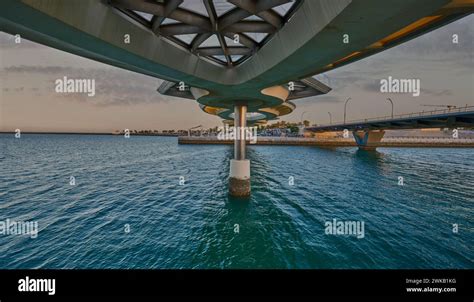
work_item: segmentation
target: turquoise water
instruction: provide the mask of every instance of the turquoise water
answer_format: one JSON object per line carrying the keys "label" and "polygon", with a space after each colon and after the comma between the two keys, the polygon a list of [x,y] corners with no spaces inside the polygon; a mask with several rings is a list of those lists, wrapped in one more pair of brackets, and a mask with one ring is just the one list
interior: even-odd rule
{"label": "turquoise water", "polygon": [[[227,197],[227,179],[232,146],[178,145],[175,137],[139,137],[68,135],[24,135],[19,139],[5,134],[0,136],[0,220],[37,221],[40,230],[36,239],[23,235],[0,234],[0,268],[474,268],[474,184],[474,149],[382,148],[372,153],[350,148],[323,149],[314,147],[270,146],[251,146],[247,152],[252,164],[252,197],[247,201]],[[359,239],[350,235],[326,235],[324,223],[333,219],[363,221],[365,226],[365,238]],[[398,176],[404,177],[404,186],[398,185]],[[69,185],[71,175],[75,177],[76,186]],[[458,233],[453,233],[453,224],[458,224]],[[294,177],[294,185],[289,184],[289,177]],[[184,185],[180,185],[180,177],[184,177]]]}

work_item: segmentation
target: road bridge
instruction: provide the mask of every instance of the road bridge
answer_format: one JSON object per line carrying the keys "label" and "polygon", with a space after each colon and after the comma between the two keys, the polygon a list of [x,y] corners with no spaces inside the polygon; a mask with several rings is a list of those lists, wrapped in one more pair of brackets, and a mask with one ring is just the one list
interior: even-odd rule
{"label": "road bridge", "polygon": [[424,111],[391,116],[378,117],[353,121],[322,125],[306,128],[306,130],[313,132],[348,131],[352,131],[354,137],[358,146],[362,149],[375,149],[382,139],[386,130],[410,129],[433,128],[470,128],[474,127],[474,106],[466,106],[464,107],[441,110]]}

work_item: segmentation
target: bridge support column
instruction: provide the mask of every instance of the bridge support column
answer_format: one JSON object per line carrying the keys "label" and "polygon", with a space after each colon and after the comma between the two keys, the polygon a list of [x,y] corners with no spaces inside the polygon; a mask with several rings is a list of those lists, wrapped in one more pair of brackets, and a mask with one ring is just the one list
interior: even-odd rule
{"label": "bridge support column", "polygon": [[234,152],[234,158],[230,162],[229,189],[229,194],[233,196],[242,197],[246,197],[250,195],[250,160],[245,159],[246,153],[246,133],[245,129],[246,125],[246,121],[247,105],[236,105],[234,108],[234,125],[235,129]]}
{"label": "bridge support column", "polygon": [[365,150],[375,150],[381,141],[386,131],[382,130],[360,130],[358,131],[353,131],[353,135],[357,144],[360,149]]}

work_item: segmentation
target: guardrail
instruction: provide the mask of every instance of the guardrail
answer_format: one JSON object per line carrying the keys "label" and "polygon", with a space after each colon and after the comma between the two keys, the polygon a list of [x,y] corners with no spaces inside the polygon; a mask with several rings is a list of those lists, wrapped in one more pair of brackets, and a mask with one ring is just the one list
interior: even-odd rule
{"label": "guardrail", "polygon": [[[467,106],[453,108],[425,111],[401,114],[390,116],[392,115],[362,119],[347,121],[345,124],[343,121],[339,122],[336,122],[329,124],[314,126],[314,128],[321,127],[329,127],[339,125],[344,125],[365,122],[377,121],[384,120],[384,121],[395,120],[405,118],[410,118],[432,116],[442,114],[453,113],[474,111],[474,106],[470,106],[466,105]],[[308,127],[311,128],[313,127]]]}

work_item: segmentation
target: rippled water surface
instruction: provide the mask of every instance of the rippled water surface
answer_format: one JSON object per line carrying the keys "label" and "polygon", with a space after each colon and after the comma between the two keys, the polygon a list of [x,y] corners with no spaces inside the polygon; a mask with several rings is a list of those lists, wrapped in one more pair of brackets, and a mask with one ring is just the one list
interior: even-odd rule
{"label": "rippled water surface", "polygon": [[[37,221],[40,230],[37,238],[0,234],[0,268],[474,268],[474,149],[440,149],[382,148],[373,153],[350,148],[323,149],[314,147],[252,146],[247,152],[252,164],[252,197],[247,201],[229,198],[227,194],[227,179],[232,146],[177,145],[177,138],[159,137],[138,137],[70,135],[23,135],[19,140],[10,135],[0,135],[0,220]],[[364,221],[365,237],[325,235],[324,223],[333,219]],[[69,185],[70,175],[76,178],[76,186]],[[398,176],[404,177],[404,186],[398,186]],[[459,224],[459,233],[453,233],[453,224]],[[291,175],[294,179],[294,186],[288,185]],[[183,185],[178,184],[182,175],[186,181]],[[125,232],[126,225],[130,225],[130,232]],[[237,223],[240,233],[235,233]]]}

